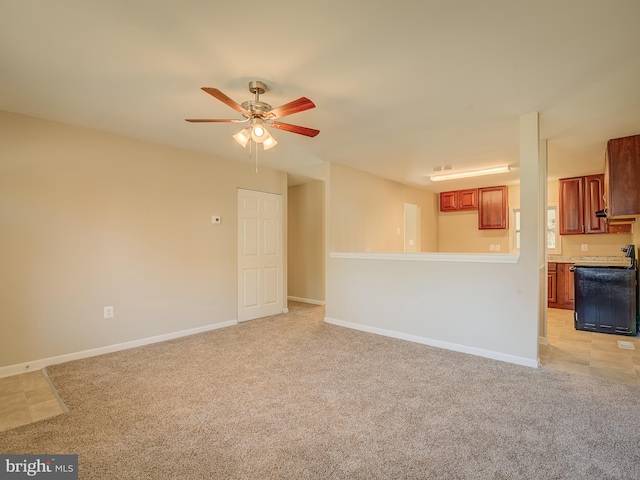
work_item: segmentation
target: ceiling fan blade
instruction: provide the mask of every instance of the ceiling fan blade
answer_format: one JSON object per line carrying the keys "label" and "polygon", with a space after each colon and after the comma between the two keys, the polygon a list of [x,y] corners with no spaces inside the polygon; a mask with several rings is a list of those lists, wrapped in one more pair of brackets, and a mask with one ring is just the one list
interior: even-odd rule
{"label": "ceiling fan blade", "polygon": [[247,121],[248,120],[228,119],[184,119],[188,122],[198,123],[205,122],[216,122],[235,123],[242,123]]}
{"label": "ceiling fan blade", "polygon": [[318,130],[300,126],[280,122],[274,121],[269,124],[275,128],[311,137],[314,137],[321,132]]}
{"label": "ceiling fan blade", "polygon": [[265,114],[265,117],[270,118],[279,118],[313,108],[315,108],[315,105],[312,101],[305,97],[302,97],[298,99],[271,110]]}
{"label": "ceiling fan blade", "polygon": [[235,110],[246,116],[252,115],[239,104],[216,88],[206,87],[202,87],[202,90],[224,103]]}

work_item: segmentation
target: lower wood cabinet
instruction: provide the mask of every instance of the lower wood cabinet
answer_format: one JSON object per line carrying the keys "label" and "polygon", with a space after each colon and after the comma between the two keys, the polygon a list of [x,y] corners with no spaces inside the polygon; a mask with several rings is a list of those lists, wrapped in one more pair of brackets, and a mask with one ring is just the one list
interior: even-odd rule
{"label": "lower wood cabinet", "polygon": [[571,270],[573,263],[558,263],[550,262],[548,265],[548,307],[553,308],[566,309],[573,310],[575,299],[574,274]]}
{"label": "lower wood cabinet", "polygon": [[548,263],[548,283],[547,288],[548,300],[548,304],[557,303],[557,276],[556,263]]}

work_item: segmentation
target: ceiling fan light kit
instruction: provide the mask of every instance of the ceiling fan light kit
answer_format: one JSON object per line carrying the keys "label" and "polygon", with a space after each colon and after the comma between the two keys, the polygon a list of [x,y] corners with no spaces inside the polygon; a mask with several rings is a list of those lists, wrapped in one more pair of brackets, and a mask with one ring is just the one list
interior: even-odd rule
{"label": "ceiling fan light kit", "polygon": [[233,135],[233,137],[242,147],[246,147],[247,143],[251,140],[251,128],[248,127]]}
{"label": "ceiling fan light kit", "polygon": [[440,174],[435,174],[430,176],[429,179],[432,181],[441,181],[459,179],[480,176],[495,174],[506,173],[510,171],[510,167],[507,165],[503,166],[493,167],[483,169],[466,171],[456,172],[451,172]]}
{"label": "ceiling fan light kit", "polygon": [[273,136],[269,135],[262,143],[264,150],[267,150],[272,148],[277,145],[278,142],[275,140]]}
{"label": "ceiling fan light kit", "polygon": [[252,120],[251,133],[251,139],[257,143],[261,143],[267,138],[268,134],[266,130],[263,125],[263,120],[260,118],[256,118]]}
{"label": "ceiling fan light kit", "polygon": [[219,123],[239,123],[250,122],[249,126],[232,136],[241,146],[246,148],[247,144],[252,141],[257,145],[262,144],[264,150],[272,149],[278,143],[266,127],[269,126],[282,130],[311,137],[315,137],[319,132],[318,130],[280,122],[275,120],[286,116],[316,107],[314,103],[306,97],[302,97],[279,107],[275,108],[268,104],[259,100],[259,96],[267,91],[267,86],[261,81],[251,81],[249,85],[249,91],[255,95],[254,99],[239,104],[216,88],[202,87],[202,90],[224,103],[241,114],[245,119],[185,119],[189,122],[200,123],[214,122]]}

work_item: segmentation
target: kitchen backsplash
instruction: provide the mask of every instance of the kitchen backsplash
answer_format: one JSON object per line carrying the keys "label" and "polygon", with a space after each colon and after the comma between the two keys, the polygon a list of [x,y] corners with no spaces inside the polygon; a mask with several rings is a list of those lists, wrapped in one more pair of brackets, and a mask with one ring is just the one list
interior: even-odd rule
{"label": "kitchen backsplash", "polygon": [[559,254],[569,256],[603,256],[607,257],[614,256],[622,256],[621,248],[628,244],[633,244],[633,234],[592,234],[590,235],[565,235],[561,236],[562,248]]}

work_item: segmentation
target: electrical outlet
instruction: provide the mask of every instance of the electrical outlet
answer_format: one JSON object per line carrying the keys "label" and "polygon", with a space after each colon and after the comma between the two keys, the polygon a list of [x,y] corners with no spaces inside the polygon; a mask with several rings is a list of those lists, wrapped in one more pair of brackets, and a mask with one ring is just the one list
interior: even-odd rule
{"label": "electrical outlet", "polygon": [[114,317],[114,307],[112,306],[105,306],[104,309],[104,316],[103,314],[104,319],[109,319]]}
{"label": "electrical outlet", "polygon": [[588,244],[581,244],[581,251],[588,251]]}
{"label": "electrical outlet", "polygon": [[495,251],[495,246],[494,244],[490,244],[489,249],[491,251]]}
{"label": "electrical outlet", "polygon": [[500,251],[501,247],[500,244],[496,244],[495,246],[495,250],[498,251]]}

